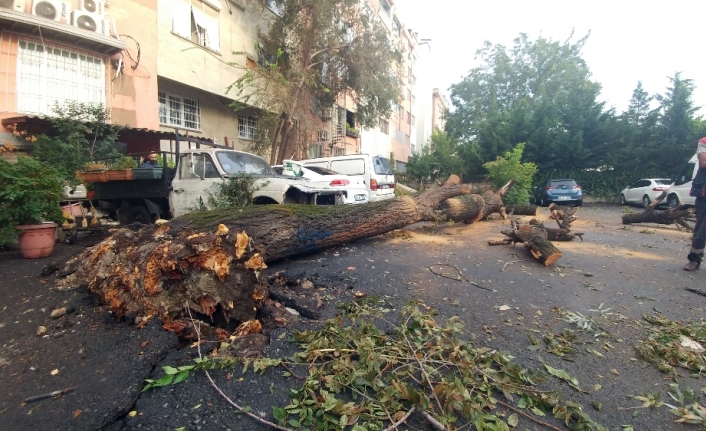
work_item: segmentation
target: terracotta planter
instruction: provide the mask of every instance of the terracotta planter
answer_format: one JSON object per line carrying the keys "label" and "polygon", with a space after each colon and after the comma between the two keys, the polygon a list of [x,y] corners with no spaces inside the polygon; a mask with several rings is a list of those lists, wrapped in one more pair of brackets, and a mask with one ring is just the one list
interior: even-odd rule
{"label": "terracotta planter", "polygon": [[115,169],[106,171],[107,181],[118,181],[133,180],[133,174],[131,169],[124,169],[118,170]]}
{"label": "terracotta planter", "polygon": [[100,171],[87,171],[79,172],[78,175],[82,180],[84,182],[107,182],[107,175],[105,169]]}
{"label": "terracotta planter", "polygon": [[37,225],[21,225],[16,227],[16,229],[22,231],[18,239],[19,247],[23,257],[27,259],[33,259],[47,257],[53,253],[55,245],[55,239],[57,223],[44,223]]}

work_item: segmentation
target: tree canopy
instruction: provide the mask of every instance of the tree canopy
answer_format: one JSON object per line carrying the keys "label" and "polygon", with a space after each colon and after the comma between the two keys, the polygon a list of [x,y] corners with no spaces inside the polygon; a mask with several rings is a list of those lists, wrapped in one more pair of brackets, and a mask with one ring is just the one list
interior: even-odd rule
{"label": "tree canopy", "polygon": [[535,182],[552,177],[572,177],[578,180],[589,193],[606,194],[615,193],[626,184],[648,175],[671,176],[679,170],[694,151],[697,140],[706,134],[705,124],[692,100],[694,83],[677,72],[669,79],[669,85],[662,94],[649,94],[638,81],[626,113],[618,114],[599,100],[601,85],[593,80],[589,67],[580,55],[589,35],[573,41],[573,35],[563,42],[540,37],[533,41],[521,33],[511,49],[487,42],[476,54],[481,63],[460,82],[451,87],[452,110],[447,116],[446,129],[452,139],[458,142],[457,152],[463,163],[462,171],[468,176],[486,174],[483,165],[510,150],[520,143],[525,143],[523,160],[537,164],[538,172]]}
{"label": "tree canopy", "polygon": [[269,29],[260,35],[261,43],[258,47],[260,58],[258,64],[248,63],[245,74],[229,88],[236,91],[239,102],[236,109],[251,103],[261,109],[260,133],[254,150],[260,153],[270,152],[272,164],[284,160],[287,145],[293,133],[297,133],[305,145],[316,127],[316,121],[326,117],[326,112],[344,96],[352,97],[356,104],[356,120],[365,127],[375,126],[379,118],[390,115],[393,102],[398,101],[400,94],[399,76],[402,52],[388,37],[388,33],[377,20],[373,12],[356,0],[280,0],[278,14],[272,14],[264,8],[263,13],[272,15]]}

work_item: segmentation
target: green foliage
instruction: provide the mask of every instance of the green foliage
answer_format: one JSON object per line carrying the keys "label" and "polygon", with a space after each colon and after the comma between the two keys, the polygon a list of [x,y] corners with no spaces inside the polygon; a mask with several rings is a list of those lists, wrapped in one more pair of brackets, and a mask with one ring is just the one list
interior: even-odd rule
{"label": "green foliage", "polygon": [[[173,159],[168,157],[167,160],[166,166],[169,168],[174,168],[176,167],[176,163]],[[165,166],[164,161],[162,154],[158,154],[157,157],[157,165],[160,166]]]}
{"label": "green foliage", "polygon": [[194,359],[194,364],[175,367],[169,366],[162,366],[165,375],[158,379],[145,379],[146,385],[143,387],[142,392],[155,388],[178,384],[186,380],[192,371],[201,370],[207,370],[213,368],[214,364],[207,359],[201,358]]}
{"label": "green foliage", "polygon": [[[273,408],[273,416],[283,425],[320,430],[380,430],[412,409],[423,409],[445,426],[457,428],[464,423],[472,424],[477,429],[507,430],[517,424],[518,417],[511,415],[506,417],[498,413],[498,395],[503,395],[508,401],[519,397],[518,407],[538,416],[545,416],[549,411],[576,430],[600,430],[605,429],[590,418],[577,403],[562,400],[555,394],[534,389],[535,382],[542,378],[540,373],[517,367],[508,353],[476,346],[462,339],[464,325],[457,316],[440,323],[420,304],[412,303],[402,310],[399,326],[386,319],[385,312],[373,300],[344,306],[344,314],[329,320],[321,330],[297,333],[295,340],[303,350],[295,355],[295,360],[307,368],[306,380],[298,390],[290,390],[291,403],[286,406]],[[394,328],[385,331],[379,327]]]}
{"label": "green foliage", "polygon": [[62,223],[64,219],[59,203],[62,197],[62,189],[61,182],[56,172],[52,167],[42,163],[32,157],[19,157],[17,163],[10,163],[0,158],[0,244],[10,243],[17,238],[18,233],[15,229],[16,225],[39,224],[44,221]]}
{"label": "green foliage", "polygon": [[118,141],[118,133],[121,127],[107,123],[110,117],[104,106],[82,103],[68,102],[62,106],[55,104],[53,108],[53,116],[48,117],[54,129],[52,133],[35,136],[33,156],[40,161],[55,167],[62,179],[67,180],[75,180],[75,172],[83,169],[85,164],[100,160],[106,160],[119,157],[119,153],[112,145]]}
{"label": "green foliage", "polygon": [[643,320],[650,324],[648,337],[640,341],[635,347],[642,357],[656,366],[663,372],[672,372],[675,367],[681,367],[695,372],[694,376],[699,377],[706,369],[706,357],[683,342],[685,337],[702,345],[706,345],[706,320],[680,322],[661,317],[643,314]]}
{"label": "green foliage", "polygon": [[215,194],[211,194],[208,199],[208,209],[216,209],[238,207],[243,207],[252,205],[252,193],[258,189],[255,185],[255,179],[252,175],[244,174],[238,174],[219,184],[218,189]]}
{"label": "green foliage", "polygon": [[279,164],[285,157],[285,150],[293,135],[298,139],[313,135],[320,126],[320,120],[314,117],[328,117],[332,108],[343,95],[356,95],[356,119],[363,127],[370,128],[376,125],[380,118],[387,118],[391,112],[392,103],[400,99],[399,76],[402,54],[388,37],[388,33],[370,8],[361,8],[358,0],[280,0],[278,4],[282,14],[274,18],[263,6],[263,17],[269,21],[268,29],[260,35],[260,42],[256,47],[259,59],[257,63],[234,65],[242,70],[242,74],[227,89],[235,93],[236,104],[232,106],[237,110],[248,109],[251,114],[253,105],[258,107],[258,134],[250,149],[259,154],[271,153],[271,164]]}
{"label": "green foliage", "polygon": [[695,85],[676,72],[663,94],[649,94],[638,81],[627,111],[619,115],[596,100],[602,87],[592,80],[590,71],[581,53],[588,36],[575,41],[568,39],[564,43],[540,37],[532,42],[522,33],[510,49],[487,42],[476,54],[482,64],[471,70],[468,76],[452,87],[451,99],[454,109],[448,114],[446,128],[450,135],[459,140],[459,156],[462,160],[465,174],[472,177],[480,173],[482,165],[507,151],[518,143],[525,142],[524,160],[537,164],[539,172],[538,181],[554,178],[574,178],[591,195],[616,197],[621,189],[641,178],[674,176],[694,152],[696,141],[706,134],[706,122],[698,116],[692,98]]}
{"label": "green foliage", "polygon": [[136,168],[137,164],[136,160],[132,157],[127,156],[123,156],[114,163],[111,165],[111,169],[127,169]]}
{"label": "green foliage", "polygon": [[428,145],[423,146],[420,152],[409,157],[406,169],[406,174],[410,181],[415,182],[418,188],[423,189],[425,186],[438,180],[445,180],[450,174],[461,174],[463,169],[461,162],[458,156],[458,147],[455,140],[450,137],[446,132],[438,130],[433,130]]}
{"label": "green foliage", "polygon": [[507,204],[526,204],[529,200],[530,195],[529,191],[532,185],[532,180],[537,170],[537,166],[533,163],[521,163],[522,157],[525,147],[524,143],[519,143],[510,151],[506,152],[504,157],[497,157],[495,161],[489,162],[482,165],[489,171],[489,179],[492,185],[497,189],[501,187],[510,180],[515,180],[516,184],[511,188],[509,192],[502,200]]}
{"label": "green foliage", "polygon": [[596,101],[601,85],[590,80],[591,72],[580,54],[588,36],[573,42],[569,39],[563,43],[542,37],[532,42],[522,33],[509,51],[502,45],[492,45],[488,42],[476,54],[482,64],[471,70],[470,74],[459,83],[452,86],[451,100],[455,109],[448,114],[446,129],[467,148],[462,153],[469,168],[489,161],[522,142],[526,143],[526,160],[536,163],[540,169],[597,167],[605,162],[605,150],[608,146],[604,129],[607,118],[602,111],[603,104]]}

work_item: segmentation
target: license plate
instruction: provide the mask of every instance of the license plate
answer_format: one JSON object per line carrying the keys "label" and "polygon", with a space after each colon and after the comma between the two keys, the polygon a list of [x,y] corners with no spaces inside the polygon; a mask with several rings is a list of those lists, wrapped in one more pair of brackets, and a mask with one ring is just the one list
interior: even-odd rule
{"label": "license plate", "polygon": [[365,195],[355,195],[354,198],[355,201],[361,201],[365,200]]}
{"label": "license plate", "polygon": [[388,185],[380,185],[380,187],[378,188],[383,189],[388,189],[391,187]]}
{"label": "license plate", "polygon": [[571,198],[568,196],[561,196],[557,197],[557,200],[568,200]]}

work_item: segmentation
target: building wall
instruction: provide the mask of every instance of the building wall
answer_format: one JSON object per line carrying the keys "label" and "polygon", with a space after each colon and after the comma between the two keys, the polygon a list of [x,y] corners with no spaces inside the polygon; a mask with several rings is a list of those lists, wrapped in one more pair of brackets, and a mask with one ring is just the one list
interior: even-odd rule
{"label": "building wall", "polygon": [[443,117],[445,113],[448,108],[448,104],[445,96],[438,88],[434,88],[432,98],[432,130],[444,130],[445,126],[445,120]]}
{"label": "building wall", "polygon": [[136,128],[158,129],[157,68],[158,51],[157,36],[157,0],[111,0],[105,12],[115,19],[117,31],[121,39],[126,45],[126,53],[123,53],[121,71],[117,75],[115,68],[120,62],[112,59],[109,80],[109,87],[112,112],[112,119],[114,123]]}

